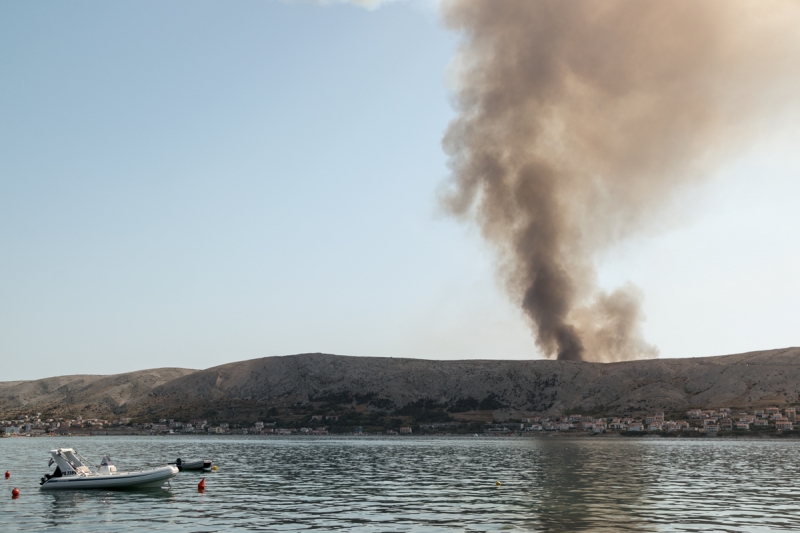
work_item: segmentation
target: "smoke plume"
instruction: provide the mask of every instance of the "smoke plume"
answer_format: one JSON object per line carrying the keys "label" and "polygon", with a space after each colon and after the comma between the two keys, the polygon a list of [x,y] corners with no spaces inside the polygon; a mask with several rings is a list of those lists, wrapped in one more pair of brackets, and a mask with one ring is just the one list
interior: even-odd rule
{"label": "smoke plume", "polygon": [[702,180],[756,135],[759,127],[783,105],[797,103],[800,50],[800,3],[792,0],[729,1],[555,0],[443,0],[441,8],[445,23],[463,36],[455,65],[457,118],[450,124],[443,142],[453,172],[444,201],[451,214],[477,222],[483,235],[497,251],[500,272],[510,293],[530,318],[539,348],[548,356],[574,360],[617,361],[657,356],[657,349],[642,338],[641,292],[630,284],[607,294],[597,288],[595,262],[599,253],[645,227],[655,211],[668,205],[686,186]]}

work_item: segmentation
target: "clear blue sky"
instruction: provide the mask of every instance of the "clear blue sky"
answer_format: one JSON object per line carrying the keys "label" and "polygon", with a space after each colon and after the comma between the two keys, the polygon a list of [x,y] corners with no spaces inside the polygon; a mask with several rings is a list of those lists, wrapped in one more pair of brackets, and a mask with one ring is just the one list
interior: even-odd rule
{"label": "clear blue sky", "polygon": [[[247,358],[315,351],[353,355],[438,358],[537,358],[527,323],[497,285],[491,256],[474,228],[461,225],[438,212],[436,192],[449,173],[440,140],[453,114],[447,76],[458,38],[441,27],[433,8],[398,1],[371,11],[352,6],[276,2],[3,2],[0,12],[0,380],[29,379],[61,374],[121,372],[161,366],[206,367]],[[610,287],[630,279],[646,292],[647,338],[667,357],[711,355],[800,344],[798,301],[800,294],[800,162],[792,157],[791,136],[775,136],[720,172],[716,180],[673,209],[661,232],[621,245],[600,258],[600,281]]]}

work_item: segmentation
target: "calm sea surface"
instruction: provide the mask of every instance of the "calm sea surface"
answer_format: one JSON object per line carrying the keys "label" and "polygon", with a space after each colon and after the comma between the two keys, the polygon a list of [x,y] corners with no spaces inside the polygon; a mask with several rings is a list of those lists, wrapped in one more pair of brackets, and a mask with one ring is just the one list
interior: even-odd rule
{"label": "calm sea surface", "polygon": [[[800,441],[513,438],[363,438],[95,437],[91,438],[26,438],[0,439],[0,471],[11,470],[11,480],[0,480],[4,491],[0,501],[0,531],[163,531],[202,532],[244,530],[264,531],[335,530],[381,532],[494,531],[593,532],[742,531],[800,531]],[[220,466],[217,474],[181,473],[166,488],[123,492],[97,491],[39,492],[38,479],[47,471],[48,449],[58,446],[74,448],[95,462],[109,452],[121,471],[159,465],[176,458],[212,458]],[[204,474],[208,480],[205,494],[198,493],[196,486]],[[12,501],[11,488],[18,487],[22,497]]]}

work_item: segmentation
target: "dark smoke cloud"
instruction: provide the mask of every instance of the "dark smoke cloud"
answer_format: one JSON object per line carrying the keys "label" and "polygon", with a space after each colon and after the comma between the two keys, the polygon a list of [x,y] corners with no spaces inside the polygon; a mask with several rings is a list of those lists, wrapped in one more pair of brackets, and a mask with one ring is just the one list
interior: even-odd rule
{"label": "dark smoke cloud", "polygon": [[657,356],[658,350],[642,339],[641,293],[631,284],[609,293],[598,290],[594,263],[598,253],[645,227],[653,212],[668,205],[685,186],[703,179],[734,151],[743,148],[755,131],[780,105],[797,101],[797,74],[800,63],[800,3],[795,1],[679,0],[444,0],[441,7],[445,23],[464,37],[455,65],[457,118],[450,125],[443,141],[454,174],[444,199],[447,209],[460,218],[477,220],[484,236],[498,251],[500,271],[510,293],[531,319],[539,348],[548,356],[576,360],[616,361]]}

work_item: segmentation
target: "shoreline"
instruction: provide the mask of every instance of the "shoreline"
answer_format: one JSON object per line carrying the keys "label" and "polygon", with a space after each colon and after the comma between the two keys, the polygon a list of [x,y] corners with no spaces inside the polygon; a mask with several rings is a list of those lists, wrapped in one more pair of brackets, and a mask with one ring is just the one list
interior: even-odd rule
{"label": "shoreline", "polygon": [[719,434],[711,436],[704,434],[686,434],[682,435],[656,434],[644,432],[637,434],[628,434],[613,432],[601,434],[554,432],[542,434],[494,435],[438,433],[405,435],[334,433],[323,435],[314,435],[294,434],[290,435],[220,434],[185,434],[131,433],[93,432],[91,433],[69,433],[53,435],[22,435],[0,436],[0,440],[8,439],[71,438],[115,437],[143,437],[204,439],[211,438],[245,438],[249,440],[290,439],[307,440],[341,438],[357,440],[364,439],[390,439],[394,440],[444,438],[500,440],[522,440],[527,439],[544,440],[549,439],[564,440],[698,440],[787,440],[800,439],[800,432],[753,434]]}

